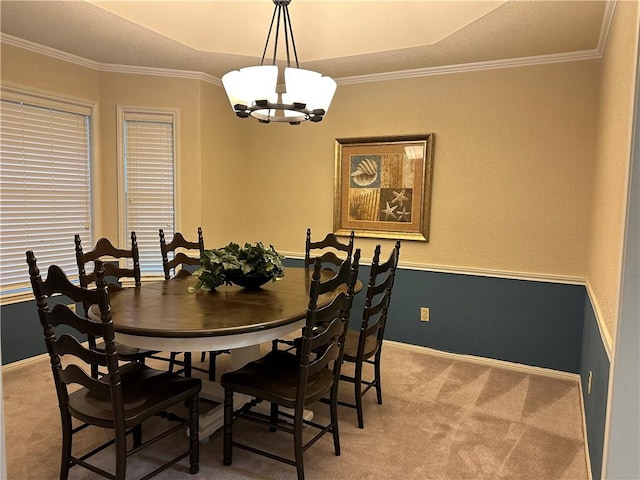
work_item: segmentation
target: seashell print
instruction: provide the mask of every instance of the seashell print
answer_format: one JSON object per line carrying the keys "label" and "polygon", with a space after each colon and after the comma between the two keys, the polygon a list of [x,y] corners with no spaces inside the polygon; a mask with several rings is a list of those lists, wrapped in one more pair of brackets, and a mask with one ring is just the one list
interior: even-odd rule
{"label": "seashell print", "polygon": [[370,159],[366,158],[360,162],[356,168],[351,175],[354,183],[360,186],[366,186],[370,185],[376,181],[378,174],[378,164],[374,161]]}

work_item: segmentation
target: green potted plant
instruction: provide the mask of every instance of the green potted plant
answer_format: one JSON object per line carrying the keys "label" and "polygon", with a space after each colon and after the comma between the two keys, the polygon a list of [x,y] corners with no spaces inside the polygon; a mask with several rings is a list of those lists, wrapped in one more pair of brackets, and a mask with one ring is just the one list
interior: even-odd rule
{"label": "green potted plant", "polygon": [[284,276],[283,257],[271,245],[267,248],[260,241],[252,245],[246,242],[243,248],[238,244],[231,242],[226,246],[218,249],[204,250],[201,256],[201,267],[193,274],[198,277],[198,281],[193,290],[203,289],[211,291],[220,285],[234,283],[245,288],[254,289],[259,287],[270,280],[276,281]]}

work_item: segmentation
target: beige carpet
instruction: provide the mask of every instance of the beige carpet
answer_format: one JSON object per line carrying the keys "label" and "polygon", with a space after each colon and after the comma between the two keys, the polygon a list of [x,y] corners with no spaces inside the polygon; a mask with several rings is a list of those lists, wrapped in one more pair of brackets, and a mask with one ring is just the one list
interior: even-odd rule
{"label": "beige carpet", "polygon": [[[365,396],[365,430],[357,429],[354,410],[340,407],[341,457],[334,456],[330,434],[326,435],[305,453],[305,472],[308,479],[523,479],[531,480],[588,479],[580,398],[577,381],[470,362],[463,357],[440,355],[387,342],[384,349],[383,370],[383,405],[376,405],[374,391]],[[8,479],[53,479],[58,477],[59,467],[60,423],[48,359],[3,372],[5,429]],[[221,434],[217,432],[207,444],[201,445],[200,474],[191,476],[183,462],[156,477],[160,479],[295,479],[295,468],[234,448],[233,466],[223,467]],[[283,432],[272,433],[243,421],[234,432],[240,438],[271,446],[279,453],[292,452],[291,437]],[[163,457],[186,437],[168,438],[154,450],[129,460],[128,478],[139,478],[158,457]],[[79,467],[73,467],[70,479],[91,479],[100,477]],[[82,443],[96,443],[105,432],[83,433]],[[313,408],[318,419],[327,416],[327,405],[319,404]],[[100,460],[102,466],[110,465],[110,456],[107,450]],[[340,394],[348,398],[351,385],[344,383]],[[219,366],[224,369],[224,355]]]}

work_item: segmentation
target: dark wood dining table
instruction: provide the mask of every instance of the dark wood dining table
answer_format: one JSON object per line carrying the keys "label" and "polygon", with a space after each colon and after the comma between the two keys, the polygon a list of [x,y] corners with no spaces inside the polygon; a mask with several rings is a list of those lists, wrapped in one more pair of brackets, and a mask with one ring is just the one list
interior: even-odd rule
{"label": "dark wood dining table", "polygon": [[[130,346],[159,351],[196,351],[231,350],[231,368],[238,368],[259,356],[261,344],[287,335],[301,329],[305,322],[312,271],[304,268],[287,267],[283,278],[275,282],[270,282],[255,291],[235,286],[220,285],[214,292],[202,291],[191,292],[189,288],[195,286],[197,278],[193,276],[178,277],[167,281],[158,281],[116,291],[110,295],[112,317],[117,342]],[[215,408],[200,417],[200,439],[204,440],[222,425],[222,408]],[[217,383],[204,381],[202,396],[219,401],[221,397],[221,387]],[[319,299],[319,305],[329,303],[336,293],[323,295]],[[330,271],[323,271],[323,277],[328,278],[332,275]],[[247,399],[238,398],[239,404]]]}

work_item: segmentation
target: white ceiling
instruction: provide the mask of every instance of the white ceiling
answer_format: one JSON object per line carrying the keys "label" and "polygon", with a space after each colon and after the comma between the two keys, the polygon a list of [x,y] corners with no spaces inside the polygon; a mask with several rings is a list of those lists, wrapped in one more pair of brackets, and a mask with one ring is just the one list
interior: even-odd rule
{"label": "white ceiling", "polygon": [[[576,58],[599,51],[610,8],[605,1],[517,0],[429,1],[293,0],[289,8],[301,67],[316,70],[336,78],[340,78],[489,62],[507,62],[514,59],[545,58]],[[227,71],[259,63],[273,10],[272,0],[182,1],[18,1],[0,0],[0,16],[3,39],[24,40],[65,52],[104,65],[152,67],[200,72],[219,78]],[[272,44],[266,56],[272,58]]]}

